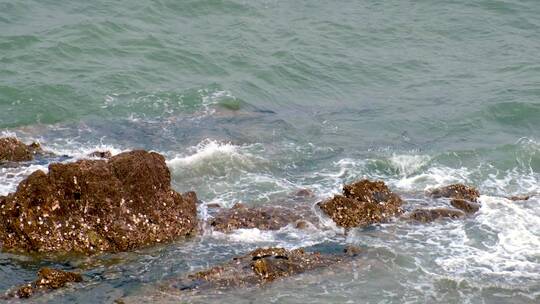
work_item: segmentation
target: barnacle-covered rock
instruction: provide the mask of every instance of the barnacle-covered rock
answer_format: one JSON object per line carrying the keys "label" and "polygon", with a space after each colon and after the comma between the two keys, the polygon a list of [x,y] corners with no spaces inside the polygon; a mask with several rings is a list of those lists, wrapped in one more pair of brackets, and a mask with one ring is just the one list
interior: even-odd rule
{"label": "barnacle-covered rock", "polygon": [[60,270],[49,268],[43,268],[38,271],[38,278],[36,281],[27,284],[18,288],[13,292],[8,293],[8,297],[28,298],[36,293],[61,288],[65,286],[69,283],[76,282],[82,282],[83,280],[82,276],[78,273],[68,272]]}
{"label": "barnacle-covered rock", "polygon": [[33,173],[19,184],[17,191],[0,200],[0,243],[3,250],[34,252],[77,252],[87,254],[102,251],[114,252],[130,250],[157,243],[170,241],[177,238],[191,235],[197,227],[196,210],[197,199],[195,193],[179,194],[170,187],[170,174],[163,156],[156,153],[139,150],[119,154],[107,160],[80,160],[74,163],[63,164],[59,163],[51,164],[47,174],[39,170]]}
{"label": "barnacle-covered rock", "polygon": [[376,181],[363,180],[350,184],[343,187],[343,195],[336,195],[332,198],[323,202],[317,203],[321,210],[325,213],[339,226],[347,228],[368,226],[374,223],[378,223],[387,221],[391,218],[402,213],[401,206],[403,202],[401,198],[390,190],[382,181]]}
{"label": "barnacle-covered rock", "polygon": [[439,198],[443,197],[452,199],[450,201],[452,206],[461,210],[467,213],[473,213],[477,212],[480,208],[480,203],[478,200],[480,194],[478,190],[472,187],[461,184],[453,184],[444,187],[433,189],[428,194],[434,198]]}
{"label": "barnacle-covered rock", "polygon": [[464,212],[456,209],[446,208],[429,208],[431,209],[423,208],[419,208],[414,210],[408,214],[408,218],[416,221],[425,223],[435,221],[435,220],[447,218],[452,219],[462,218],[466,215]]}
{"label": "barnacle-covered rock", "polygon": [[243,229],[256,228],[262,230],[277,230],[302,219],[302,211],[298,209],[293,210],[286,207],[269,206],[253,207],[248,207],[241,203],[237,203],[232,208],[228,209],[220,210],[209,223],[214,230],[222,232],[229,232],[236,229],[245,228]]}
{"label": "barnacle-covered rock", "polygon": [[40,144],[35,142],[28,145],[25,144],[16,138],[12,137],[5,137],[0,139],[0,163],[5,162],[14,162],[29,161],[33,160],[35,155],[42,152]]}
{"label": "barnacle-covered rock", "polygon": [[311,270],[328,267],[348,260],[352,257],[357,255],[362,251],[349,245],[343,254],[324,254],[307,252],[301,248],[292,250],[287,250],[283,248],[259,248],[243,256],[234,258],[230,261],[214,267],[188,275],[182,278],[173,280],[161,287],[168,291],[172,290],[185,291],[190,290],[213,289],[225,289],[229,288],[250,286],[264,284],[278,279],[300,274]]}

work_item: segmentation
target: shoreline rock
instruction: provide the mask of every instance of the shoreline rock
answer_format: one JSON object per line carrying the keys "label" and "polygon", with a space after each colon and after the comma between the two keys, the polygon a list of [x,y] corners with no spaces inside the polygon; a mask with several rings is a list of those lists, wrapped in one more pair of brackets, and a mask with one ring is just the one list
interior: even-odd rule
{"label": "shoreline rock", "polygon": [[112,252],[127,251],[192,235],[197,229],[196,198],[195,192],[182,195],[171,189],[171,177],[163,156],[156,153],[139,150],[119,154],[107,160],[81,160],[69,164],[52,163],[47,174],[40,170],[36,171],[18,185],[17,191],[0,200],[0,243],[3,250],[30,252],[73,252],[87,254],[98,252]]}
{"label": "shoreline rock", "polygon": [[43,152],[39,143],[35,142],[28,145],[25,144],[16,138],[14,137],[5,137],[0,139],[0,164],[4,162],[18,162],[29,161],[33,160],[35,155]]}
{"label": "shoreline rock", "polygon": [[401,205],[403,204],[403,200],[397,195],[389,190],[383,181],[370,181],[365,179],[354,183],[343,186],[343,195],[336,195],[330,199],[317,204],[323,212],[327,215],[339,226],[347,228],[362,227],[376,223],[385,222],[402,213]]}
{"label": "shoreline rock", "polygon": [[38,292],[45,292],[51,290],[58,289],[64,287],[69,283],[73,283],[82,282],[83,280],[82,276],[78,273],[70,272],[49,268],[41,268],[38,272],[38,279],[31,283],[29,283],[16,289],[14,292],[8,293],[7,297],[29,298]]}

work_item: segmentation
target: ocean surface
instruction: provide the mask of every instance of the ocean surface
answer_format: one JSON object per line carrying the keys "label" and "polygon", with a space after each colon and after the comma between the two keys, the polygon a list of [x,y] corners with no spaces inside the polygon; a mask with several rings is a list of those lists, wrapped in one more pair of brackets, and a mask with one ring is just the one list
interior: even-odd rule
{"label": "ocean surface", "polygon": [[[300,188],[315,191],[314,203],[341,191],[342,184],[363,178],[381,179],[407,200],[409,208],[426,204],[417,194],[434,187],[459,182],[475,186],[482,192],[482,206],[478,214],[459,221],[440,221],[424,225],[398,221],[345,233],[326,221],[321,229],[302,231],[288,227],[274,233],[243,229],[228,236],[208,231],[191,240],[126,253],[62,259],[0,253],[0,293],[34,278],[36,270],[45,265],[83,271],[86,282],[31,299],[28,303],[110,303],[125,296],[139,302],[210,303],[540,303],[540,0],[345,0],[341,1],[215,0],[124,0],[116,1],[0,0],[0,134],[14,135],[26,142],[37,140],[47,149],[74,161],[97,149],[109,149],[115,153],[140,147],[165,154],[176,191],[196,191],[203,202],[199,214],[207,218],[206,203],[218,203],[228,208],[238,201],[251,206],[283,202]],[[213,265],[262,246],[330,248],[352,243],[364,249],[368,258],[346,270],[309,273],[262,287],[187,296],[150,297],[159,282]],[[18,183],[36,169],[47,169],[47,161],[33,161],[17,167],[0,167],[0,196],[15,190]],[[509,203],[506,195],[533,194],[529,201]]]}

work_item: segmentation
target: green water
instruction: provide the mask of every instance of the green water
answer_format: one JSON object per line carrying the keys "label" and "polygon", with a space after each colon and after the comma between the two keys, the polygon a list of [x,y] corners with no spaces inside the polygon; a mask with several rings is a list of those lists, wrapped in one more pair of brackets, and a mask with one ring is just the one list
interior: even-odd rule
{"label": "green water", "polygon": [[[0,130],[29,141],[36,139],[53,151],[78,157],[99,146],[118,151],[142,147],[165,153],[174,178],[173,185],[178,191],[195,190],[205,202],[218,202],[228,206],[239,200],[252,204],[280,200],[299,187],[314,189],[319,200],[339,191],[341,184],[363,177],[380,178],[404,195],[451,182],[469,182],[490,196],[540,192],[540,0],[301,1],[134,0],[114,1],[0,0]],[[121,296],[135,294],[161,280],[217,263],[261,245],[308,246],[325,242],[353,243],[370,248],[373,260],[386,266],[369,271],[361,267],[349,273],[307,276],[261,289],[183,299],[188,302],[361,303],[447,302],[458,303],[533,303],[540,300],[540,212],[538,196],[510,213],[502,202],[488,199],[478,218],[421,228],[403,223],[344,236],[331,229],[295,239],[292,232],[243,240],[206,236],[194,241],[125,255],[95,258],[98,266],[84,270],[89,282],[66,292],[55,293],[35,301],[64,302],[109,302]],[[0,292],[32,278],[36,268],[45,263],[70,269],[85,262],[77,259],[64,263],[0,254]],[[19,169],[0,168],[0,195],[14,190],[18,181],[35,169],[46,167],[47,163],[34,163]],[[125,262],[109,266],[108,259],[120,259]]]}

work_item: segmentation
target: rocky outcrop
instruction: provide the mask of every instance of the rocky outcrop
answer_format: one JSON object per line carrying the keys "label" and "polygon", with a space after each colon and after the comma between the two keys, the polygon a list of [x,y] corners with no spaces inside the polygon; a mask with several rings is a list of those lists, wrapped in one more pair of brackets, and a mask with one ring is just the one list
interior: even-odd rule
{"label": "rocky outcrop", "polygon": [[42,152],[41,147],[37,142],[27,145],[23,143],[17,139],[13,137],[6,137],[4,138],[0,138],[0,163],[5,162],[14,162],[29,161],[33,160],[35,155]]}
{"label": "rocky outcrop", "polygon": [[326,267],[349,260],[352,257],[357,256],[362,250],[352,247],[347,247],[344,254],[330,254],[310,253],[306,252],[302,249],[288,250],[281,248],[259,248],[243,256],[237,257],[230,261],[218,266],[192,274],[178,280],[175,280],[161,289],[182,291],[208,289],[224,289],[257,285],[264,284],[282,278],[300,274],[312,270]]}
{"label": "rocky outcrop", "polygon": [[442,197],[451,199],[450,202],[452,206],[461,210],[467,213],[473,213],[477,212],[480,208],[480,203],[478,200],[480,194],[478,190],[472,187],[461,184],[453,184],[451,185],[434,189],[429,192],[429,195],[434,198],[440,198]]}
{"label": "rocky outcrop", "polygon": [[102,251],[114,252],[130,250],[157,243],[170,241],[177,238],[191,235],[197,227],[196,210],[197,196],[192,192],[182,195],[170,188],[170,173],[165,163],[164,157],[158,154],[139,150],[119,154],[107,160],[80,160],[74,163],[63,164],[59,163],[51,164],[47,174],[39,170],[20,183],[16,192],[9,195],[0,202],[0,241],[4,250],[32,252],[75,252],[87,254]]}
{"label": "rocky outcrop", "polygon": [[396,216],[402,213],[401,206],[403,202],[399,196],[390,191],[388,187],[381,181],[376,181],[363,180],[350,184],[343,187],[343,195],[337,195],[326,201],[317,203],[321,210],[326,214],[339,226],[347,228],[368,226],[374,223],[386,222],[391,218]]}
{"label": "rocky outcrop", "polygon": [[424,223],[431,222],[440,219],[454,219],[461,218],[465,217],[465,212],[456,209],[444,208],[436,208],[428,209],[424,208],[420,208],[414,210],[408,214],[407,213],[407,218],[416,221]]}
{"label": "rocky outcrop", "polygon": [[209,222],[211,227],[216,231],[225,232],[229,232],[233,230],[243,228],[247,229],[252,228],[256,228],[262,230],[277,230],[286,226],[290,223],[295,223],[303,218],[301,215],[299,210],[294,210],[284,207],[273,207],[269,206],[255,207],[247,207],[241,203],[237,203],[232,208],[228,209],[222,210]]}
{"label": "rocky outcrop", "polygon": [[50,268],[43,268],[38,271],[38,279],[33,282],[20,287],[14,292],[8,293],[8,297],[28,298],[36,293],[61,288],[65,286],[69,283],[78,282],[82,282],[83,280],[82,276],[77,273],[63,271]]}

